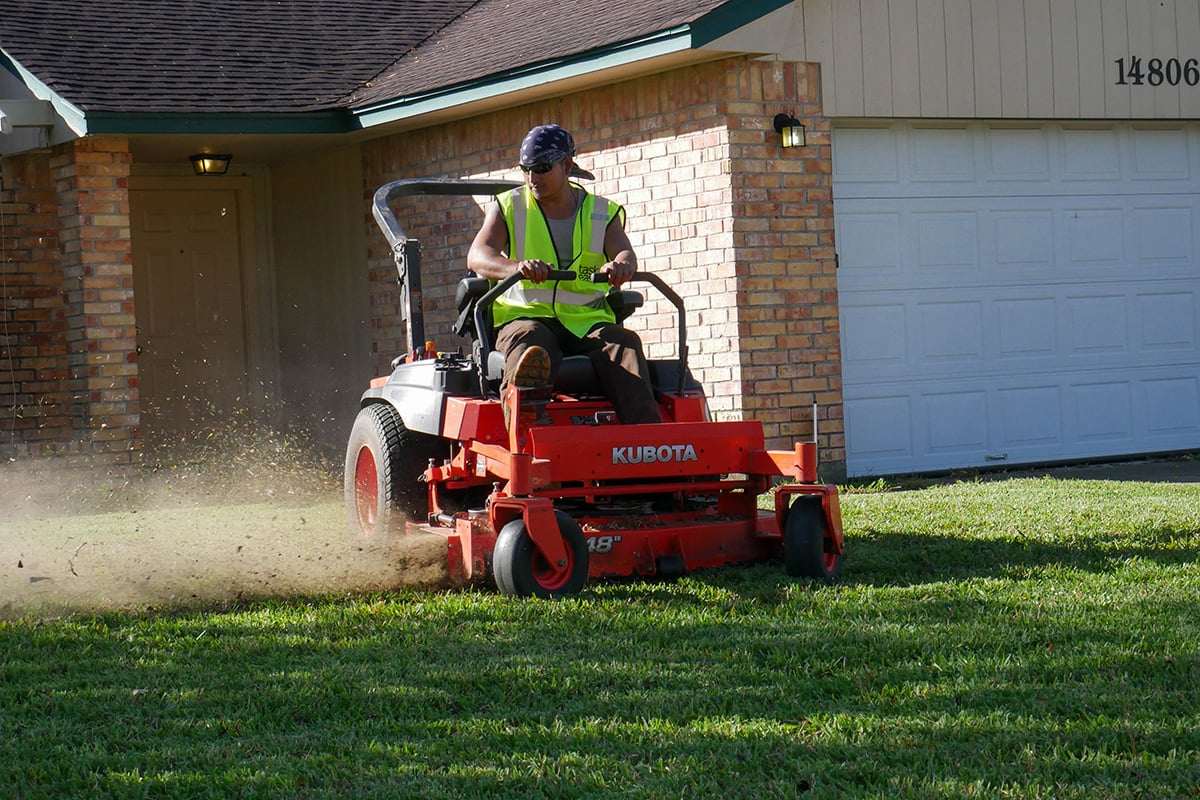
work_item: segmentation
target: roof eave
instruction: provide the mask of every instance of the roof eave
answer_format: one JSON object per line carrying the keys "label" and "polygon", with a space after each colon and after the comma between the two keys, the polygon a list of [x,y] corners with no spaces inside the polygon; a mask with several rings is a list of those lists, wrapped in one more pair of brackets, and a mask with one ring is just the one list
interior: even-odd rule
{"label": "roof eave", "polygon": [[691,24],[693,47],[701,48],[737,30],[796,1],[794,0],[757,0],[753,3],[728,2],[719,6]]}
{"label": "roof eave", "polygon": [[64,136],[56,131],[54,141],[61,141],[86,135],[88,131],[87,119],[84,111],[61,96],[26,68],[6,51],[0,47],[0,66],[17,77],[34,98],[50,102],[56,115],[69,130],[70,134]]}
{"label": "roof eave", "polygon": [[334,134],[350,132],[358,128],[357,121],[345,111],[339,110],[291,113],[247,112],[164,112],[160,113],[95,111],[88,113],[88,132],[94,134],[281,134]]}

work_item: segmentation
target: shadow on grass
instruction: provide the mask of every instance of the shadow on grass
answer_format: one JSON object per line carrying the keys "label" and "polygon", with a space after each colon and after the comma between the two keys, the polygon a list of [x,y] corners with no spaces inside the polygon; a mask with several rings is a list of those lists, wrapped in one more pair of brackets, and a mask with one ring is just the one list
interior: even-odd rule
{"label": "shadow on grass", "polygon": [[1200,556],[1197,531],[1161,529],[1138,535],[1138,545],[1053,544],[1038,540],[1008,539],[965,540],[955,537],[901,533],[880,533],[849,539],[843,582],[872,585],[907,585],[978,578],[1003,578],[1020,577],[1049,568],[1064,568],[1096,573],[1112,571],[1135,559],[1166,566],[1194,563]]}

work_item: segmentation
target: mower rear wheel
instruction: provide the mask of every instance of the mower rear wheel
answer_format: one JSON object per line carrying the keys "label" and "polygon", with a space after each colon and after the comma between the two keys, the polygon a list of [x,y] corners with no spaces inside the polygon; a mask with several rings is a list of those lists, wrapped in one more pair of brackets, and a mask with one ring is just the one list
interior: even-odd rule
{"label": "mower rear wheel", "polygon": [[554,511],[558,526],[566,547],[566,564],[551,564],[540,551],[528,533],[523,519],[517,518],[506,523],[498,534],[492,557],[493,573],[498,588],[502,594],[524,597],[532,596],[547,599],[553,599],[575,594],[582,590],[588,577],[589,563],[587,542],[578,523],[568,515],[560,511]]}
{"label": "mower rear wheel", "polygon": [[436,458],[446,451],[445,445],[435,437],[409,431],[395,409],[385,402],[365,406],[359,413],[352,428],[347,448],[344,477],[347,520],[353,535],[370,538],[403,524],[404,519],[424,520],[428,512],[427,486],[418,480],[432,458]]}
{"label": "mower rear wheel", "polygon": [[800,495],[795,499],[788,512],[785,524],[784,539],[784,559],[787,572],[789,576],[813,578],[828,582],[834,581],[841,573],[843,560],[842,554],[827,552],[825,547],[827,523],[820,495]]}

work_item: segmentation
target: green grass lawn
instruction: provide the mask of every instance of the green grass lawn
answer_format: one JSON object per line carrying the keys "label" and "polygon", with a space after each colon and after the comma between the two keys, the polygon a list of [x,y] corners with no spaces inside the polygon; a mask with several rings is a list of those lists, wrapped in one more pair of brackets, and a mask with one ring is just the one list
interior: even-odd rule
{"label": "green grass lawn", "polygon": [[674,583],[594,583],[578,598],[557,602],[514,600],[484,591],[417,590],[240,600],[146,611],[10,619],[0,624],[0,797],[525,798],[623,797],[648,798],[1200,798],[1200,485],[1018,479],[842,496],[849,552],[843,579],[831,587],[790,580],[776,564],[693,573]]}

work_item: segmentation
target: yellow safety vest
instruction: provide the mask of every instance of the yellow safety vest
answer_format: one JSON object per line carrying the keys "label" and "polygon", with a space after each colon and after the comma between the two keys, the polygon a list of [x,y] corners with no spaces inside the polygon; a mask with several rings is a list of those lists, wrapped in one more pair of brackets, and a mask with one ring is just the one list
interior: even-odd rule
{"label": "yellow safety vest", "polygon": [[571,184],[585,195],[574,225],[572,264],[560,265],[548,222],[532,194],[523,186],[499,195],[500,211],[506,222],[509,242],[507,256],[516,261],[531,259],[541,260],[559,269],[576,271],[577,279],[572,281],[547,281],[537,285],[522,279],[494,302],[492,311],[495,327],[518,318],[556,318],[576,336],[582,337],[599,322],[615,322],[615,317],[605,300],[609,285],[592,283],[589,277],[609,260],[603,251],[606,227],[622,209],[618,204],[591,194],[576,184]]}

